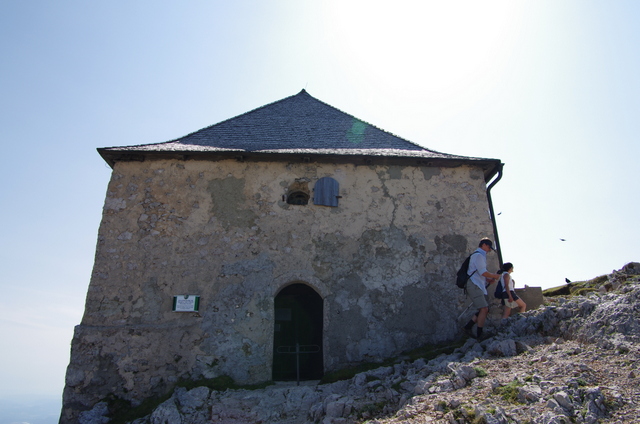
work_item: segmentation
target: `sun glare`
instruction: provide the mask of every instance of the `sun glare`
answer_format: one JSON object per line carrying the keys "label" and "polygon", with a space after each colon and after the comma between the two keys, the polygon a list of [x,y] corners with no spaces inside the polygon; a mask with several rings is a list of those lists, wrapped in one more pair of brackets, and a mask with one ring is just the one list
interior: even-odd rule
{"label": "sun glare", "polygon": [[455,3],[437,2],[328,2],[325,7],[325,28],[335,51],[339,51],[345,63],[355,64],[346,71],[358,74],[358,78],[369,80],[377,87],[413,94],[417,96],[428,96],[442,102],[450,102],[462,95],[469,102],[484,92],[470,92],[470,86],[488,89],[499,81],[500,75],[495,71],[505,65],[506,56],[512,49],[521,14],[517,4],[512,2],[459,2]]}

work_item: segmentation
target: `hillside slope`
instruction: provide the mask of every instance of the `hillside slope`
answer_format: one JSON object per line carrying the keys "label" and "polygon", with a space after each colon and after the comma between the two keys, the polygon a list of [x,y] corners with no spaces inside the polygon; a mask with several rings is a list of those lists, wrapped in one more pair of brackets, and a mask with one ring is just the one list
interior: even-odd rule
{"label": "hillside slope", "polygon": [[[447,423],[640,423],[640,299],[639,264],[633,263],[597,282],[598,286],[577,296],[547,298],[547,306],[515,316],[494,336],[482,342],[470,338],[450,354],[443,354],[431,360],[401,358],[393,365],[359,373],[352,378],[330,384],[274,385],[258,390],[213,390],[204,386],[191,389],[179,388],[150,414],[130,422],[137,424],[212,423],[328,423],[344,424]],[[124,422],[109,418],[109,405],[105,402],[82,414],[81,423]]]}

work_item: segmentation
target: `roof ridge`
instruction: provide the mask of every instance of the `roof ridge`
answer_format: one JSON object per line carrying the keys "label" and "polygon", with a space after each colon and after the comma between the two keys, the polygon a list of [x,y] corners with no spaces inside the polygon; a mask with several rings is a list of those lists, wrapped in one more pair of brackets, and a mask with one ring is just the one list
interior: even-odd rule
{"label": "roof ridge", "polygon": [[[298,93],[263,105],[181,136],[164,142],[138,144],[120,147],[129,150],[138,148],[149,151],[155,147],[162,151],[179,149],[179,146],[198,146],[218,151],[285,151],[305,149],[321,151],[361,149],[365,151],[379,151],[387,149],[421,152],[441,156],[465,158],[463,156],[453,155],[430,149],[381,128],[310,95],[303,87]],[[118,149],[116,146],[106,149]]]}
{"label": "roof ridge", "polygon": [[345,111],[313,96],[304,87],[298,93],[266,104],[237,115],[228,118],[205,127],[199,129],[177,138],[165,142],[151,143],[149,144],[162,144],[174,142],[187,138],[194,134],[222,124],[231,120],[242,117],[293,98],[299,96],[306,96],[313,100],[355,119],[367,125],[412,145],[422,150],[426,150],[435,153],[443,153],[425,147],[418,144],[398,135],[377,126],[359,118]]}

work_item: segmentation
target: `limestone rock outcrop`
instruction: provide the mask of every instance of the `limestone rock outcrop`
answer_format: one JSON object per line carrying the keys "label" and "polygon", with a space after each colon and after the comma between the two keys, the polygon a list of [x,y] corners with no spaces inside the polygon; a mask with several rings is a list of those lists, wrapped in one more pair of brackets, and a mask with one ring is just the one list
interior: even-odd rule
{"label": "limestone rock outcrop", "polygon": [[[499,423],[524,422],[541,424],[580,423],[640,423],[640,279],[637,274],[640,266],[631,264],[609,276],[609,281],[619,281],[614,291],[567,298],[548,299],[548,304],[539,309],[514,316],[490,338],[481,342],[470,339],[450,354],[443,354],[431,360],[419,359],[412,362],[400,359],[396,364],[357,374],[351,379],[323,385],[307,382],[299,386],[292,384],[276,384],[260,390],[211,390],[206,387],[191,389],[179,388],[149,415],[135,420],[133,424],[276,423],[284,424],[305,423],[347,424],[353,423],[388,424],[411,423]],[[107,422],[105,404],[98,404],[93,410],[83,413],[80,423]]]}

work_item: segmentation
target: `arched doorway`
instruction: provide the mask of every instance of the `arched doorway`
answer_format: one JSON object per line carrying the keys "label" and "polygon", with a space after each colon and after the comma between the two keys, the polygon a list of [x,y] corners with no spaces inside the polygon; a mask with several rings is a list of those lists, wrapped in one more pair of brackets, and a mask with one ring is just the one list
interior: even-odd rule
{"label": "arched doorway", "polygon": [[274,381],[316,380],[321,378],[323,374],[322,334],[323,330],[323,300],[315,290],[304,284],[296,283],[283,288],[274,299],[275,316],[273,364],[272,376]]}

